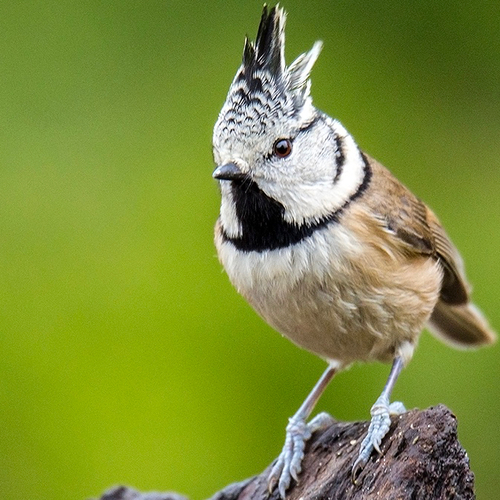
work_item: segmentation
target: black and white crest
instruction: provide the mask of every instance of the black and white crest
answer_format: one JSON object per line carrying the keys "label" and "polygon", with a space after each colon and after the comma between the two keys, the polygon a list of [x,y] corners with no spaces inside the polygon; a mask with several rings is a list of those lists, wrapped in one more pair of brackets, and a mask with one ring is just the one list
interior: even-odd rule
{"label": "black and white crest", "polygon": [[[227,241],[240,250],[249,251],[265,251],[290,246],[310,237],[315,232],[336,221],[344,208],[363,192],[369,181],[369,169],[353,139],[341,124],[314,108],[310,94],[310,72],[321,50],[322,42],[316,42],[310,51],[300,55],[289,67],[285,63],[285,13],[280,7],[270,9],[264,8],[255,43],[245,40],[242,63],[232,83],[214,129],[213,143],[214,159],[218,167],[216,178],[221,180],[221,231]],[[275,147],[282,141],[291,148],[286,155],[279,155]],[[219,174],[224,170],[240,173],[237,178]]]}
{"label": "black and white crest", "polygon": [[288,68],[285,63],[284,51],[285,47],[285,30],[286,13],[278,6],[269,9],[264,6],[255,44],[246,39],[243,54],[243,61],[230,87],[226,101],[220,113],[214,132],[214,146],[222,144],[236,134],[249,137],[257,137],[275,128],[277,124],[286,122],[290,125],[294,121],[302,125],[312,118],[314,110],[309,92],[310,88],[309,74],[321,50],[322,42],[316,42],[310,51],[299,56]]}

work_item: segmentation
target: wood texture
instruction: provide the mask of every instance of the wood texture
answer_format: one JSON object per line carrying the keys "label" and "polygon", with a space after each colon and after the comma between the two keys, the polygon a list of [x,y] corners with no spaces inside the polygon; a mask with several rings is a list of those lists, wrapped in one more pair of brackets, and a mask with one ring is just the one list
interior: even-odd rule
{"label": "wood texture", "polygon": [[[367,430],[368,422],[343,423],[334,421],[327,429],[314,434],[307,446],[300,481],[289,490],[286,500],[305,500],[340,499],[344,500],[377,499],[391,500],[450,499],[463,500],[474,499],[474,475],[470,469],[467,455],[457,439],[457,418],[445,407],[440,405],[423,411],[413,410],[393,419],[392,426],[381,447],[383,453],[372,457],[354,485],[351,480],[351,467],[358,453],[359,445]],[[276,490],[270,497],[267,491],[266,481],[271,465],[261,475],[230,485],[214,495],[211,500],[250,500],[279,499]],[[107,492],[100,500],[186,500],[179,495],[172,493],[140,493],[125,487],[119,487]]]}

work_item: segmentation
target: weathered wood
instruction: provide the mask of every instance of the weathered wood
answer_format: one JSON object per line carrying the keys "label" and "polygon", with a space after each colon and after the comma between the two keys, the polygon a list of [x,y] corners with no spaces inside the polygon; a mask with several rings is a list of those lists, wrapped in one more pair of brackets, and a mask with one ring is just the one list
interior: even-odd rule
{"label": "weathered wood", "polygon": [[[441,405],[421,411],[413,410],[393,419],[391,429],[381,445],[382,455],[373,455],[353,485],[351,478],[351,467],[357,456],[359,445],[367,430],[368,422],[343,423],[334,421],[327,429],[314,434],[307,446],[299,483],[292,486],[287,495],[287,500],[314,500],[331,499],[354,500],[366,499],[403,500],[411,499],[460,500],[474,499],[474,475],[470,469],[467,454],[458,441],[456,417],[445,407]],[[211,500],[250,500],[278,499],[276,491],[269,497],[266,480],[271,464],[263,473],[240,483],[232,484],[213,496]],[[109,491],[100,500],[183,500],[180,496],[170,493],[160,494],[156,493],[142,494],[124,487]]]}

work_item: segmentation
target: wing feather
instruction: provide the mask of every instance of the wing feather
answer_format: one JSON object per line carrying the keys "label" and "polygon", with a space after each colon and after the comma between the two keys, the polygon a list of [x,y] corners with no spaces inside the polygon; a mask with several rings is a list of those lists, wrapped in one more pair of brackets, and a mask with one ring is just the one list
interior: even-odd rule
{"label": "wing feather", "polygon": [[440,297],[443,302],[456,305],[468,303],[469,297],[469,286],[465,276],[463,262],[458,251],[453,244],[435,215],[423,202],[410,192],[407,188],[394,178],[386,168],[375,160],[367,156],[366,157],[374,173],[373,178],[375,183],[370,202],[372,210],[383,220],[387,228],[400,242],[405,251],[415,254],[427,255],[434,258],[441,264],[444,274]]}

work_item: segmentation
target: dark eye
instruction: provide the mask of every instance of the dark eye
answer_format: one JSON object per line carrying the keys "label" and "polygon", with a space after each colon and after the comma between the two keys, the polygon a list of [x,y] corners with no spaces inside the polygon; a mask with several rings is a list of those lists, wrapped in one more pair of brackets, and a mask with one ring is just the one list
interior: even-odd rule
{"label": "dark eye", "polygon": [[275,143],[273,147],[273,151],[275,155],[281,158],[284,158],[290,155],[292,151],[292,144],[291,140],[287,139],[280,139],[275,142]]}

